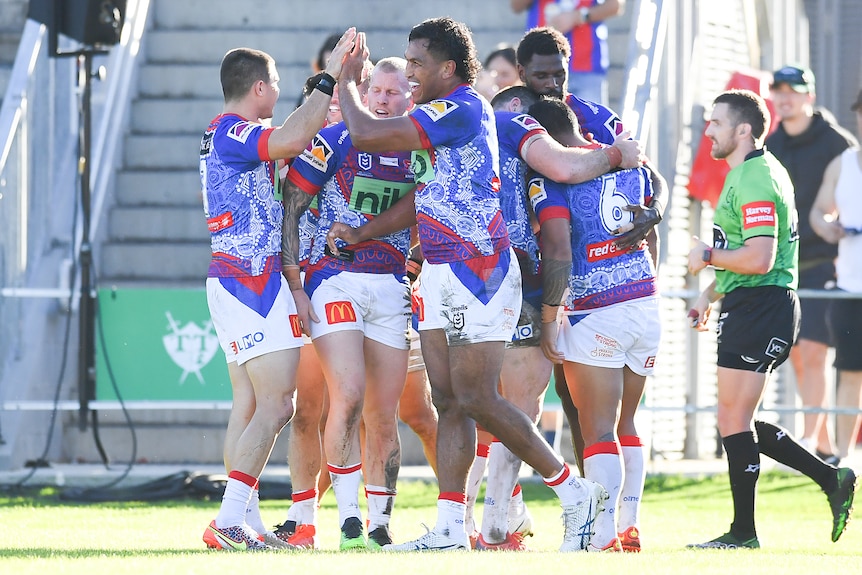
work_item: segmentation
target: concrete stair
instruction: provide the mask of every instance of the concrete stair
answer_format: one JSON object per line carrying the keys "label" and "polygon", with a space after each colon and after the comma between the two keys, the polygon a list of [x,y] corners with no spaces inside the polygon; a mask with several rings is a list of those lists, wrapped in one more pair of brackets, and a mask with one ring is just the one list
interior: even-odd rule
{"label": "concrete stair", "polygon": [[317,5],[303,3],[300,9],[285,9],[285,2],[277,0],[237,3],[226,0],[176,2],[169,0],[153,0],[150,25],[144,40],[144,55],[139,68],[137,92],[131,104],[129,128],[125,137],[122,165],[117,174],[114,202],[108,215],[107,237],[100,250],[100,271],[103,281],[151,285],[203,282],[209,260],[209,239],[202,212],[198,174],[199,139],[208,122],[221,111],[223,105],[218,74],[223,53],[236,46],[249,46],[268,51],[276,60],[281,78],[282,97],[276,109],[275,121],[280,121],[291,112],[320,42],[329,33],[354,25],[367,32],[373,57],[403,53],[410,27],[424,18],[447,14],[470,24],[481,56],[499,42],[517,42],[523,31],[523,15],[514,15],[507,9],[491,10],[491,2],[464,3],[449,0],[410,10],[392,10],[392,2],[381,0],[364,1],[338,0]]}

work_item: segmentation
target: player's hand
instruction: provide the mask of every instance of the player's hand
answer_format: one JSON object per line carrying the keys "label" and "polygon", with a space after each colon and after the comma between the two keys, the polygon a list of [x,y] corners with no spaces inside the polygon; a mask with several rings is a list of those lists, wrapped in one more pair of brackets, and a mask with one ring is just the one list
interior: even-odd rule
{"label": "player's hand", "polygon": [[334,222],[327,234],[326,240],[329,248],[336,257],[339,253],[337,242],[339,239],[345,242],[349,245],[359,243],[359,237],[357,229],[340,222]]}
{"label": "player's hand", "polygon": [[319,319],[316,315],[310,303],[310,300],[305,290],[298,289],[290,291],[294,299],[299,319],[302,332],[311,337],[310,329],[311,321],[318,323]]}
{"label": "player's hand", "polygon": [[540,344],[543,353],[548,360],[555,364],[562,364],[564,361],[564,355],[557,350],[556,343],[559,331],[559,322],[555,321],[542,324],[542,330]]}
{"label": "player's hand", "polygon": [[612,146],[619,149],[622,155],[622,159],[619,168],[624,169],[636,168],[642,166],[646,159],[639,141],[631,139],[631,132],[625,131],[616,137]]}
{"label": "player's hand", "polygon": [[366,37],[364,32],[358,32],[353,49],[347,55],[344,60],[341,73],[343,78],[347,80],[353,80],[357,84],[361,84],[364,79],[363,74],[365,73],[366,65],[369,56],[369,52],[366,41]]}
{"label": "player's hand", "polygon": [[708,265],[708,263],[703,261],[703,255],[705,250],[711,247],[702,241],[696,236],[692,236],[692,247],[688,256],[688,269],[691,274],[696,275]]}
{"label": "player's hand", "polygon": [[350,27],[343,34],[330,54],[326,67],[325,72],[331,76],[337,81],[340,77],[342,73],[342,67],[345,57],[355,49],[355,41],[357,36],[356,27]]}
{"label": "player's hand", "polygon": [[688,317],[691,328],[701,332],[708,331],[707,322],[709,318],[711,310],[711,304],[703,294],[701,295],[688,312]]}
{"label": "player's hand", "polygon": [[638,247],[654,227],[661,222],[662,217],[658,209],[641,204],[629,204],[622,209],[635,213],[633,221],[619,227],[612,232],[619,237],[613,242],[618,249],[625,251]]}

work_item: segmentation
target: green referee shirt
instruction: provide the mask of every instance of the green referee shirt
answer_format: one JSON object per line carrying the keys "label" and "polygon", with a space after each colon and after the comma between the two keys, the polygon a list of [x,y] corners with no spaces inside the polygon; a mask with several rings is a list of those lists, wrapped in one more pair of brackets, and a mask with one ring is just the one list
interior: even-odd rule
{"label": "green referee shirt", "polygon": [[793,185],[786,170],[776,158],[764,148],[748,154],[743,163],[731,170],[727,176],[715,210],[713,232],[713,244],[716,249],[739,249],[747,239],[760,236],[769,236],[777,239],[775,263],[770,271],[765,274],[742,274],[716,268],[716,291],[725,294],[739,287],[778,286],[796,290],[798,282],[798,218],[795,206]]}

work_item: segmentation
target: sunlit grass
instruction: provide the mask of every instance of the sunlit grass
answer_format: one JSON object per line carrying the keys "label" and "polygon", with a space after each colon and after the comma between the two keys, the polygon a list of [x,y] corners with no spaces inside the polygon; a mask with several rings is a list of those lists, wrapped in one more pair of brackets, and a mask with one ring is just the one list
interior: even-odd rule
{"label": "sunlit grass", "polygon": [[[761,477],[757,506],[758,533],[763,549],[756,551],[686,551],[685,544],[709,539],[724,532],[733,517],[726,475],[698,480],[661,476],[649,478],[643,506],[641,526],[644,551],[638,555],[563,555],[556,552],[562,532],[558,506],[551,490],[538,483],[525,482],[524,489],[537,533],[526,541],[533,553],[405,554],[338,553],[338,515],[331,492],[322,501],[319,522],[322,550],[314,553],[257,553],[235,554],[206,551],[199,536],[218,510],[218,501],[186,501],[83,504],[61,501],[53,489],[0,496],[0,520],[7,535],[0,546],[0,572],[30,575],[73,573],[97,574],[154,573],[169,575],[191,573],[322,573],[431,575],[441,573],[552,573],[561,569],[603,573],[657,574],[662,573],[855,573],[862,564],[862,535],[853,524],[836,545],[829,540],[831,517],[825,497],[808,478],[771,472]],[[424,534],[422,523],[434,526],[437,485],[414,480],[400,484],[392,527],[397,542]],[[265,499],[261,508],[265,520],[273,524],[284,521],[288,501]]]}

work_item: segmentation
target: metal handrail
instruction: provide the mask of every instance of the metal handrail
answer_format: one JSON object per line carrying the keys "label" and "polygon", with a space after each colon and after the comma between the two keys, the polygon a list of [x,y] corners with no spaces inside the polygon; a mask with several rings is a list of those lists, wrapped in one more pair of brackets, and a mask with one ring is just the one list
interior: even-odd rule
{"label": "metal handrail", "polygon": [[21,38],[5,96],[0,107],[0,137],[5,136],[0,149],[0,174],[4,171],[19,123],[24,116],[27,104],[28,96],[26,91],[27,79],[32,73],[39,55],[44,34],[44,27],[36,21],[27,20]]}

